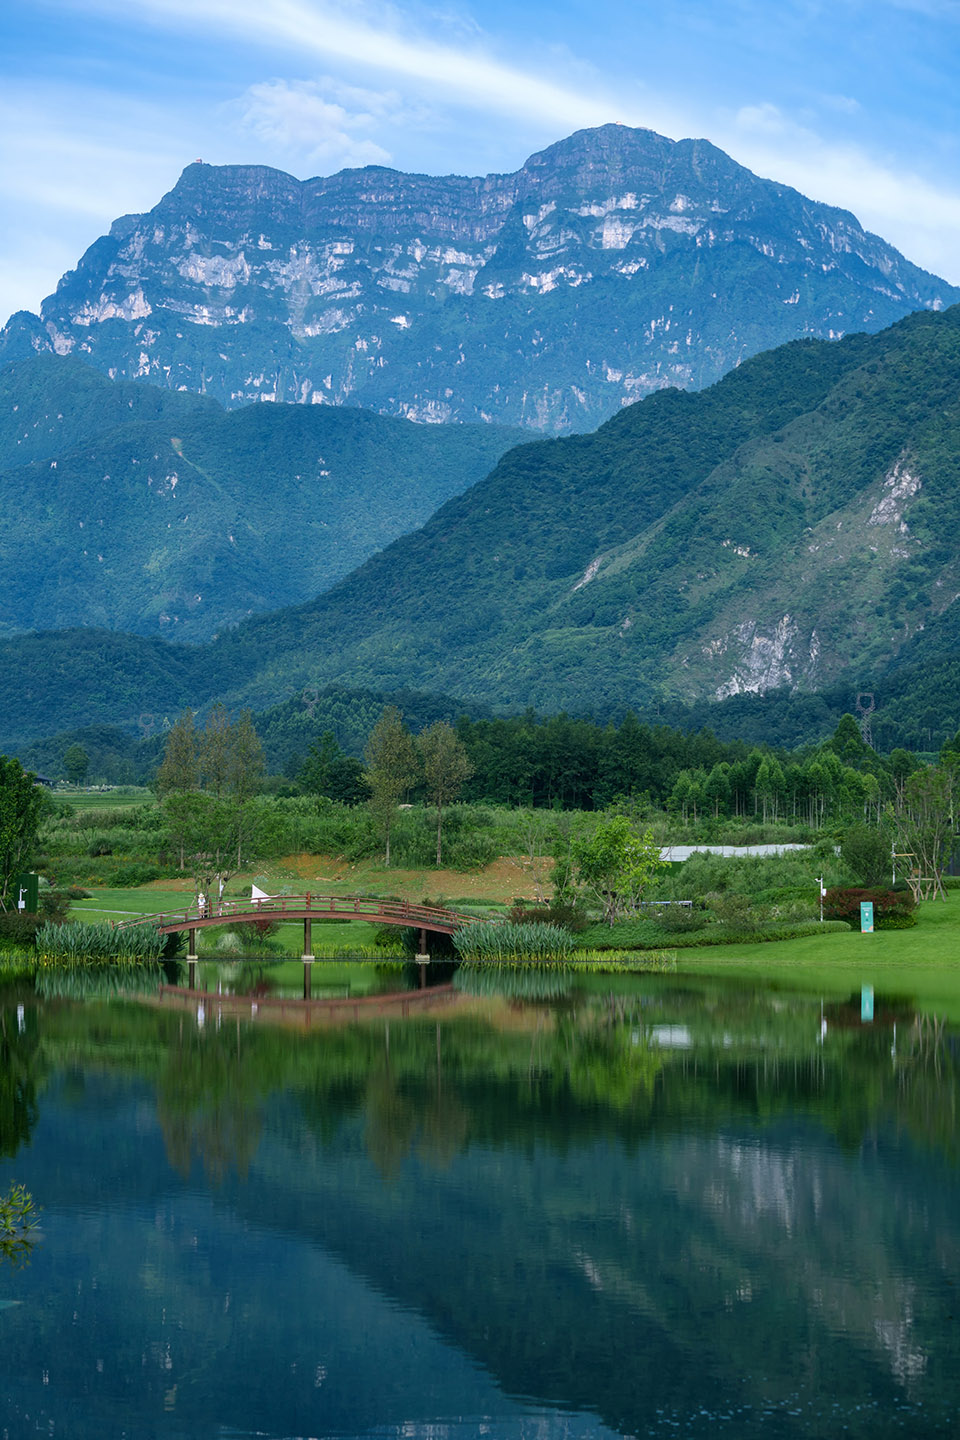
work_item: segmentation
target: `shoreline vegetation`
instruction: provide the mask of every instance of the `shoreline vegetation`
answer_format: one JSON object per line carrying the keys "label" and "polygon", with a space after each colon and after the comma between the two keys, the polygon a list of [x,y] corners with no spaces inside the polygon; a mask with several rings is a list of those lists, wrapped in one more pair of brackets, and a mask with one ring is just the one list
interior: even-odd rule
{"label": "shoreline vegetation", "polygon": [[[891,963],[898,955],[949,968],[953,944],[948,861],[955,799],[960,798],[960,734],[942,750],[935,765],[901,750],[882,757],[866,743],[853,716],[844,716],[830,741],[782,763],[775,753],[640,726],[629,718],[605,731],[581,722],[435,720],[415,734],[397,707],[387,705],[369,735],[363,763],[343,752],[331,731],[314,745],[289,786],[268,775],[264,746],[249,711],[236,716],[217,704],[201,725],[189,710],[170,728],[158,756],[154,790],[67,800],[42,792],[16,760],[5,760],[6,790],[31,802],[16,843],[40,878],[34,913],[22,913],[24,863],[4,875],[4,912],[0,917],[0,970],[155,966],[182,958],[188,925],[171,937],[137,921],[221,899],[233,903],[252,895],[359,897],[457,909],[473,918],[451,937],[435,934],[428,943],[432,961],[463,966],[465,976],[493,967],[592,976],[682,972],[742,964],[774,974],[796,961],[815,970],[850,965],[865,904],[878,932],[858,952]],[[306,937],[278,911],[235,918],[196,934],[201,961],[223,965],[253,960],[266,970],[295,965]],[[415,963],[425,944],[418,929],[317,915],[310,944],[318,961],[374,967]],[[593,799],[585,808],[534,807],[488,798],[498,789],[490,778],[528,747],[528,773],[550,741],[562,741],[553,759],[567,798]],[[619,778],[626,786],[599,806],[572,774],[569,747],[588,742],[607,767],[606,790]],[[66,757],[78,776],[89,759],[76,743]],[[640,756],[651,784],[639,793],[632,780]],[[488,799],[463,798],[478,783]]]}

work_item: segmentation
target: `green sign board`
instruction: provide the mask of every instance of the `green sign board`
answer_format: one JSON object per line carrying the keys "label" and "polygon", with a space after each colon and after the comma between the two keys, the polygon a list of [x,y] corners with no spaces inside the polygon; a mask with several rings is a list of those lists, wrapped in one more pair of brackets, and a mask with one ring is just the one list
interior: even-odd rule
{"label": "green sign board", "polygon": [[873,902],[861,902],[860,907],[861,929],[861,933],[874,933],[874,907]]}

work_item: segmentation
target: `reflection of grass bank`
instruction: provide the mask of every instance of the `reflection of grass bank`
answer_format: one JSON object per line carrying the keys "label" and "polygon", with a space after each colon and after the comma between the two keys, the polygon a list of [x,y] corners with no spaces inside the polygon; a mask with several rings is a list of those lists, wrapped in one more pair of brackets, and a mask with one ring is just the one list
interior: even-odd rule
{"label": "reflection of grass bank", "polygon": [[719,949],[681,951],[679,959],[680,972],[701,975],[736,976],[829,994],[848,993],[871,984],[878,995],[891,994],[911,1000],[920,1008],[960,1022],[960,896],[949,891],[947,901],[928,901],[918,909],[918,925],[910,930],[809,936],[772,945],[733,945]]}

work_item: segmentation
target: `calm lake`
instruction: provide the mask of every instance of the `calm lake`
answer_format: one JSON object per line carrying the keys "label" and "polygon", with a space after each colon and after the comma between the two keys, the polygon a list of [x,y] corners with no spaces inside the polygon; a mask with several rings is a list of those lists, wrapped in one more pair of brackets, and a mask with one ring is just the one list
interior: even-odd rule
{"label": "calm lake", "polygon": [[0,1436],[206,1440],[210,1437],[498,1437],[665,1436],[863,1437],[956,1435],[960,1421],[960,1196],[957,1032],[883,994],[830,998],[675,976],[589,981],[540,998],[523,984],[471,994],[445,989],[414,1004],[314,1013],[310,1025],[217,1000],[75,999],[23,983],[0,990],[0,1194],[23,1182],[43,1213],[30,1265],[0,1264]]}

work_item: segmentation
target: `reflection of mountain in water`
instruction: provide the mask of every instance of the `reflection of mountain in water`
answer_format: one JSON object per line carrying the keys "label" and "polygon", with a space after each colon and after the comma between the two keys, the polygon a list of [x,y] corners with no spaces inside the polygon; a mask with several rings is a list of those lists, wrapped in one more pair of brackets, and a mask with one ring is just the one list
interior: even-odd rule
{"label": "reflection of mountain in water", "polygon": [[[931,1434],[960,1401],[951,1288],[960,1281],[960,1213],[954,1133],[957,1063],[948,1038],[900,1024],[895,1057],[889,1032],[833,1028],[819,1045],[819,1006],[714,989],[649,984],[640,1000],[479,1007],[446,1021],[331,1029],[311,1038],[233,1024],[198,1032],[195,1022],[130,1006],[45,1011],[40,1023],[44,1060],[64,1076],[48,1089],[30,1151],[34,1189],[61,1223],[32,1270],[50,1293],[12,1340],[11,1371],[53,1340],[61,1306],[77,1309],[77,1285],[98,1276],[110,1306],[83,1290],[80,1312],[88,1349],[67,1362],[77,1387],[106,1353],[156,1396],[177,1386],[176,1415],[191,1434],[205,1435],[204,1413],[270,1433],[353,1433],[403,1414],[414,1424],[497,1405],[503,1418],[518,1412],[498,1391],[564,1410],[596,1413],[612,1428],[660,1435],[676,1420],[706,1432],[725,1415],[732,1434],[749,1434],[767,1412],[768,1434],[875,1434],[901,1409],[906,1423],[920,1404]],[[683,1027],[692,1044],[676,1052],[648,1043],[653,1026]],[[165,1162],[155,1117],[158,1108],[175,1174]],[[91,1407],[106,1434],[116,1412]],[[347,1373],[363,1393],[352,1412]]]}

